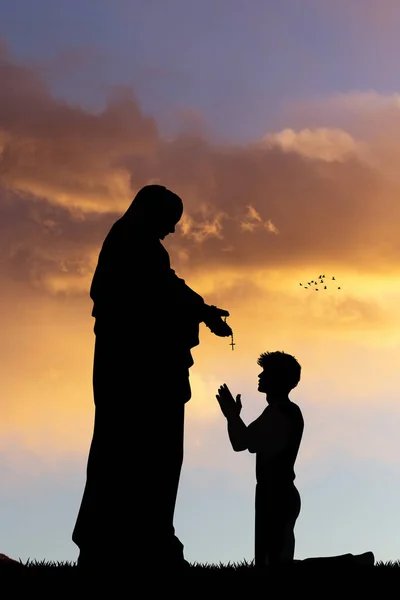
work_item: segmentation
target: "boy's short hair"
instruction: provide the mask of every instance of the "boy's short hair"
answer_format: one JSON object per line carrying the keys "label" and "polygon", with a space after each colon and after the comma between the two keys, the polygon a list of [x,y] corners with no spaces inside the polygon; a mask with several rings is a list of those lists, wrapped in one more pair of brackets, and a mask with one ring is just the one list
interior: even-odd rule
{"label": "boy's short hair", "polygon": [[300,380],[301,374],[301,367],[295,357],[282,351],[275,351],[273,352],[266,352],[261,354],[257,361],[257,364],[264,369],[271,369],[271,371],[276,377],[276,382],[279,387],[285,388],[290,390],[297,386]]}

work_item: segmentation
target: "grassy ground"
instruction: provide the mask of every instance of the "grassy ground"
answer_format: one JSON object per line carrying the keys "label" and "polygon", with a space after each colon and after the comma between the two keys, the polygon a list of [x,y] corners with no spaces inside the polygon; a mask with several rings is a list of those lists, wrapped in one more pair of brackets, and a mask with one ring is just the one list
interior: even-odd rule
{"label": "grassy ground", "polygon": [[[51,592],[52,597],[62,597],[73,594],[75,598],[92,596],[93,588],[99,587],[106,596],[113,599],[128,598],[131,594],[126,593],[127,585],[131,587],[132,597],[147,599],[170,596],[175,597],[196,598],[201,594],[211,598],[220,598],[221,594],[227,594],[231,597],[252,600],[252,596],[267,598],[276,597],[281,599],[296,596],[295,600],[304,594],[308,597],[317,597],[321,600],[335,596],[341,599],[350,597],[354,600],[354,594],[363,594],[367,597],[378,596],[379,600],[397,592],[400,587],[400,560],[386,563],[378,562],[375,566],[367,567],[363,566],[318,568],[298,564],[280,569],[268,570],[261,574],[254,569],[253,565],[246,562],[227,564],[193,564],[182,574],[171,574],[162,569],[162,565],[154,562],[138,569],[136,561],[132,560],[131,566],[123,572],[113,573],[108,572],[106,560],[94,577],[82,575],[73,563],[63,562],[48,562],[30,561],[0,566],[0,582],[3,587],[13,589],[13,597],[20,597],[28,591],[42,594],[46,591]],[[120,593],[117,584],[121,584]]]}

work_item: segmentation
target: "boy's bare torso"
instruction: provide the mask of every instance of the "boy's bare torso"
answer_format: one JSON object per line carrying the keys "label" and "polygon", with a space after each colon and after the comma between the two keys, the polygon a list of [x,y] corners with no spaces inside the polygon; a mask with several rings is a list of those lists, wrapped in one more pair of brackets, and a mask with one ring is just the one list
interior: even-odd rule
{"label": "boy's bare torso", "polygon": [[257,483],[262,483],[274,485],[281,484],[292,484],[295,478],[294,466],[300,445],[304,428],[304,423],[300,407],[288,400],[269,405],[258,418],[248,426],[249,451],[256,454],[256,473]]}

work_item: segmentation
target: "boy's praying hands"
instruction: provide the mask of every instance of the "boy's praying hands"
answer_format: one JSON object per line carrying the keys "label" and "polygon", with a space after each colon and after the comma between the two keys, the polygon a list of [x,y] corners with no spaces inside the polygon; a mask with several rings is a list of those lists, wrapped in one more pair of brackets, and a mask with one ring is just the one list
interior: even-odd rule
{"label": "boy's praying hands", "polygon": [[241,400],[241,394],[236,395],[236,401],[232,395],[227,385],[224,384],[219,387],[216,397],[219,403],[221,410],[226,418],[229,419],[230,417],[240,415],[242,407]]}
{"label": "boy's praying hands", "polygon": [[227,385],[223,384],[219,389],[216,397],[223,413],[227,420],[229,437],[233,450],[237,452],[248,449],[248,432],[247,427],[240,416],[240,414],[242,407],[240,394],[237,395],[235,401]]}

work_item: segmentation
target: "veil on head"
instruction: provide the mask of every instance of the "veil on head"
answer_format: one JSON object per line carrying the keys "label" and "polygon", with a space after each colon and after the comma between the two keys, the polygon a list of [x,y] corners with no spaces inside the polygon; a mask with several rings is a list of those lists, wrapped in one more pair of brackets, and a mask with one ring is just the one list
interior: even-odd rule
{"label": "veil on head", "polygon": [[173,221],[178,222],[182,214],[183,208],[183,204],[181,198],[164,186],[155,184],[145,186],[139,190],[135,197],[121,219],[125,222],[130,225],[150,226],[154,223],[154,226],[165,221],[169,222]]}

